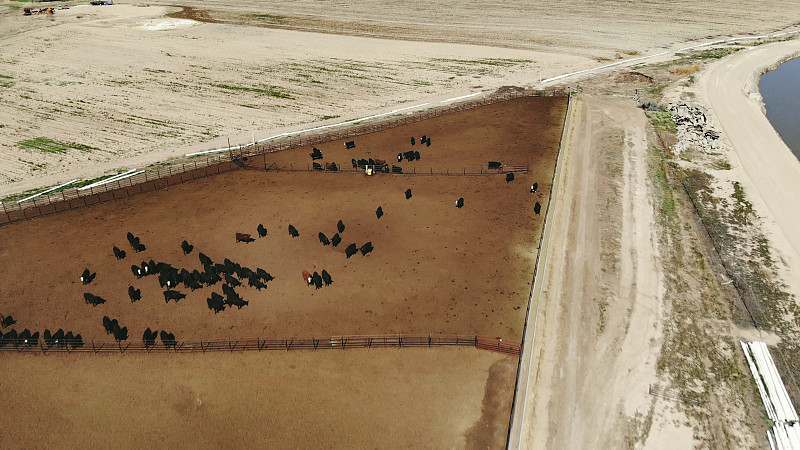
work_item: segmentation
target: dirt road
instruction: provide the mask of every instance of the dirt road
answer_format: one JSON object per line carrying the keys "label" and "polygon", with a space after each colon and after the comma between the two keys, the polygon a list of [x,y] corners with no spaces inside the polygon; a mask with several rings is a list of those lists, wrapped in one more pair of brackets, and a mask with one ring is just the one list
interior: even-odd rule
{"label": "dirt road", "polygon": [[[620,448],[627,442],[642,440],[648,433],[654,399],[648,395],[648,385],[656,379],[655,363],[661,343],[662,287],[652,204],[648,193],[647,170],[648,149],[644,114],[630,101],[600,100],[585,96],[579,100],[563,157],[565,172],[558,195],[559,206],[553,213],[554,224],[538,330],[533,386],[529,394],[523,448]],[[619,259],[608,256],[609,252],[619,254]]]}

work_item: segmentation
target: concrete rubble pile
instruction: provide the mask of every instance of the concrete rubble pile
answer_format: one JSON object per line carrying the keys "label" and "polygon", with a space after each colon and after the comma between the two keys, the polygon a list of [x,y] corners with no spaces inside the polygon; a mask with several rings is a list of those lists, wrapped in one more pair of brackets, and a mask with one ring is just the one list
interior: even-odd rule
{"label": "concrete rubble pile", "polygon": [[670,103],[668,108],[676,125],[677,133],[677,142],[672,149],[675,154],[679,154],[684,151],[691,149],[708,153],[721,150],[724,145],[720,139],[720,134],[709,124],[704,111],[699,107],[683,103]]}

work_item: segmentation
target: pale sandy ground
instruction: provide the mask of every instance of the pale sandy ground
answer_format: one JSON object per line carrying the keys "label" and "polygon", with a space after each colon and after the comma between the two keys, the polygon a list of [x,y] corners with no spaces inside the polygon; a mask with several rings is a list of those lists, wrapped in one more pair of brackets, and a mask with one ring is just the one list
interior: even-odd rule
{"label": "pale sandy ground", "polygon": [[[557,198],[558,206],[552,215],[553,224],[536,339],[532,377],[522,442],[522,448],[624,448],[628,436],[639,434],[634,428],[644,426],[644,418],[657,408],[653,423],[662,432],[652,435],[654,449],[666,444],[673,448],[686,448],[692,445],[692,429],[676,428],[669,412],[648,393],[649,384],[657,382],[655,364],[662,343],[663,291],[652,203],[648,192],[646,119],[633,101],[611,101],[582,97],[576,104],[562,159],[562,179]],[[609,251],[605,227],[614,227],[613,211],[607,208],[602,184],[607,183],[601,144],[611,133],[623,137],[622,183],[619,189],[621,208],[621,235],[619,239],[619,268],[615,270],[603,264],[603,253]],[[598,301],[607,303],[602,316],[598,311]]]}
{"label": "pale sandy ground", "polygon": [[763,224],[763,230],[784,263],[783,281],[787,286],[787,290],[797,298],[800,294],[800,227],[800,204],[797,200],[797,194],[800,190],[800,163],[766,118],[758,89],[758,75],[782,61],[800,53],[800,41],[794,40],[747,49],[717,63],[698,78],[701,102],[712,108],[712,117],[724,133],[733,150],[728,154],[733,166],[729,176],[743,185]]}
{"label": "pale sandy ground", "polygon": [[[302,1],[285,4],[212,2],[185,3],[280,26],[284,19],[295,29],[336,33],[323,34],[230,25],[193,23],[162,17],[176,8],[115,5],[111,8],[83,6],[57,12],[52,19],[45,16],[23,17],[17,8],[26,4],[0,1],[0,43],[0,71],[3,87],[0,97],[0,196],[79,178],[93,178],[111,170],[142,166],[193,151],[244,143],[314,124],[332,123],[428,102],[434,107],[443,99],[511,84],[531,85],[544,78],[632,55],[651,53],[716,36],[774,31],[791,25],[800,9],[792,0],[770,1],[770,7],[744,0],[696,2],[690,1],[634,3],[616,1],[506,2],[491,5],[471,0],[442,3],[417,1],[398,3],[372,1],[355,3]],[[18,142],[37,136],[98,147],[90,153],[73,150],[53,155],[19,148]]]}

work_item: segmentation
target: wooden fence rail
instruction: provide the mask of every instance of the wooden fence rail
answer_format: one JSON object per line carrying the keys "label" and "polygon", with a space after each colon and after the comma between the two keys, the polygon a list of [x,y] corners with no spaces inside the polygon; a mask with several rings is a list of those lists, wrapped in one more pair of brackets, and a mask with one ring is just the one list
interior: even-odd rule
{"label": "wooden fence rail", "polygon": [[63,341],[58,344],[47,344],[44,340],[0,339],[0,352],[39,353],[130,353],[162,353],[166,352],[181,353],[230,352],[284,350],[312,350],[366,348],[381,348],[465,346],[516,356],[520,355],[520,345],[506,342],[499,339],[475,336],[441,335],[414,336],[394,335],[370,335],[368,336],[337,336],[325,338],[291,338],[287,339],[261,338],[222,339],[176,342],[174,346],[167,347],[161,341],[153,346],[146,346],[141,342],[86,342],[79,346],[72,342]]}
{"label": "wooden fence rail", "polygon": [[[6,224],[123,198],[243,168],[250,159],[257,156],[295,148],[320,144],[372,133],[453,113],[523,97],[546,96],[568,96],[567,90],[532,91],[527,90],[501,93],[433,109],[421,111],[407,115],[364,124],[357,124],[345,129],[284,138],[267,143],[251,145],[244,148],[213,155],[189,158],[180,163],[149,169],[140,174],[89,188],[71,188],[33,198],[20,203],[0,203],[0,226]],[[411,174],[424,175],[488,175],[496,172],[479,168],[467,172],[467,168],[418,171],[412,168]]]}

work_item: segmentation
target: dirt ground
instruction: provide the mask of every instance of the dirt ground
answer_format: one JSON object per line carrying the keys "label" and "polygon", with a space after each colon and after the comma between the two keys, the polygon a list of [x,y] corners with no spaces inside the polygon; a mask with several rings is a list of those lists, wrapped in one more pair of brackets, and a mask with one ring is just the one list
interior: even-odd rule
{"label": "dirt ground", "polygon": [[499,448],[503,445],[514,384],[516,358],[469,348],[444,348],[440,349],[400,349],[311,352],[262,352],[201,354],[101,355],[20,355],[3,352],[0,362],[0,370],[5,374],[0,383],[4,413],[0,417],[0,445],[4,448],[102,447],[113,448],[295,448],[299,446],[319,448]]}
{"label": "dirt ground", "polygon": [[[355,139],[357,155],[391,158],[399,148],[411,148],[410,136],[430,135],[432,146],[422,148],[422,159],[403,166],[447,164],[474,166],[494,158],[532,167],[529,173],[507,183],[504,175],[466,176],[376,175],[345,173],[236,171],[147,194],[0,228],[0,310],[18,319],[17,327],[38,330],[62,328],[82,333],[85,339],[107,340],[101,318],[106,315],[119,319],[137,341],[145,328],[167,329],[180,340],[237,337],[301,337],[384,333],[488,335],[520,341],[542,219],[533,212],[535,202],[546,204],[566,103],[566,98],[525,98],[450,115]],[[205,304],[212,291],[220,292],[220,285],[191,292],[178,303],[165,303],[156,277],[136,279],[129,266],[153,259],[191,270],[202,269],[197,253],[202,252],[221,263],[225,257],[253,269],[262,267],[275,277],[267,289],[238,288],[249,306],[215,315]],[[305,286],[302,270],[321,272],[326,268],[335,283],[320,290]],[[332,238],[338,219],[346,225],[339,247],[323,246],[317,238],[320,231]],[[258,224],[266,226],[269,235],[249,244],[235,243],[235,232],[255,233]],[[347,260],[343,249],[352,242],[360,246],[369,241],[376,249],[366,257],[358,254]],[[271,155],[278,159],[310,160],[308,148]],[[148,249],[136,255],[126,241],[127,230],[139,237]],[[346,151],[340,141],[321,146],[321,151],[335,159]],[[83,301],[84,291],[106,298],[109,302],[94,308]],[[85,267],[99,274],[90,286],[83,286],[78,278]],[[143,300],[131,304],[127,294],[129,284],[142,290]],[[114,245],[127,249],[129,257],[118,262],[111,251]],[[184,238],[195,246],[194,253],[184,256],[179,245]],[[291,223],[301,234],[293,239],[286,230]],[[464,197],[465,207],[457,210],[454,200]],[[534,181],[540,185],[536,195],[528,192]],[[386,214],[378,220],[375,211],[380,205]],[[403,192],[410,187],[414,196],[407,201]]]}

